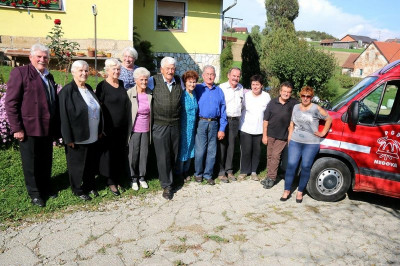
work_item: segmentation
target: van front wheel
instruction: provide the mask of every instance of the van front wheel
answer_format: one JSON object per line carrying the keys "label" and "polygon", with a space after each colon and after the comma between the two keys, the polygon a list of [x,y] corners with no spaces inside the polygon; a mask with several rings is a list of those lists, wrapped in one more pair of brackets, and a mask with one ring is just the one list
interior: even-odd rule
{"label": "van front wheel", "polygon": [[319,201],[324,201],[331,202],[336,201],[344,197],[350,186],[351,180],[351,172],[345,164],[339,160],[334,158],[320,158],[315,161],[312,167],[309,181],[307,185],[307,190],[310,195],[315,199]]}

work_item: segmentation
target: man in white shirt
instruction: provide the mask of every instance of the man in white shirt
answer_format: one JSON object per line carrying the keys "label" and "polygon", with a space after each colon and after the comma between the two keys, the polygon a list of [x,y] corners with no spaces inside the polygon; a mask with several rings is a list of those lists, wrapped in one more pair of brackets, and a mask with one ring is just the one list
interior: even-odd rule
{"label": "man in white shirt", "polygon": [[219,171],[218,178],[223,182],[235,181],[236,179],[233,173],[233,169],[232,164],[236,138],[238,134],[243,97],[243,86],[239,83],[241,74],[240,68],[234,67],[229,70],[228,75],[228,81],[219,85],[224,94],[226,105],[226,112],[228,124],[225,130],[225,138],[219,141],[218,149],[219,155]]}

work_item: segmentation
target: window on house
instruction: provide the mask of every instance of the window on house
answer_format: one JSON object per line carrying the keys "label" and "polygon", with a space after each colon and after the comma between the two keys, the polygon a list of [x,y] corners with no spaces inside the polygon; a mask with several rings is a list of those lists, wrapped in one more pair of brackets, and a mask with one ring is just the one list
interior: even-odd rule
{"label": "window on house", "polygon": [[63,6],[62,1],[64,0],[54,0],[48,1],[50,0],[42,1],[29,0],[13,1],[2,1],[0,0],[0,7],[4,6],[5,7],[16,8],[21,9],[19,8],[34,9],[55,10],[63,10]]}
{"label": "window on house", "polygon": [[359,75],[362,76],[363,73],[363,69],[360,69]]}
{"label": "window on house", "polygon": [[157,1],[157,17],[156,26],[157,30],[175,30],[182,31],[184,30],[185,16],[185,2],[163,1]]}

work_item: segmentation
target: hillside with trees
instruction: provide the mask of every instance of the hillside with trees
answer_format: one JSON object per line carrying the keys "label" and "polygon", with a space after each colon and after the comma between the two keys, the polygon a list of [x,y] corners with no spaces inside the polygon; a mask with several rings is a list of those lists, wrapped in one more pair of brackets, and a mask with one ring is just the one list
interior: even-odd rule
{"label": "hillside with trees", "polygon": [[313,30],[311,31],[296,31],[296,36],[300,38],[309,38],[313,41],[320,41],[326,39],[337,39],[337,38],[327,33]]}

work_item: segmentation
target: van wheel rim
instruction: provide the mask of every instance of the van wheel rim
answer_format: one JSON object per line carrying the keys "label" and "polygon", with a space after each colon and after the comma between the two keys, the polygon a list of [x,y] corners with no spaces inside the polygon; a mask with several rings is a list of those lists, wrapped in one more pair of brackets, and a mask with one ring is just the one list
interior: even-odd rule
{"label": "van wheel rim", "polygon": [[318,177],[317,182],[317,188],[321,194],[326,195],[332,195],[336,193],[341,187],[343,184],[343,177],[341,173],[335,169],[327,169],[323,171],[322,171]]}

